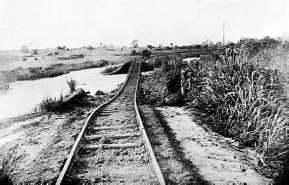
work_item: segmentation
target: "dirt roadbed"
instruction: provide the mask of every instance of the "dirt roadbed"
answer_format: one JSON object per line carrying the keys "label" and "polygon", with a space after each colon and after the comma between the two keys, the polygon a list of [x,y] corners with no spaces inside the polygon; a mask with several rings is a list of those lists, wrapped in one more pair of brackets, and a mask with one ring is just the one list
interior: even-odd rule
{"label": "dirt roadbed", "polygon": [[153,108],[144,104],[144,106],[140,106],[141,114],[144,119],[144,123],[153,148],[167,183],[173,183],[180,184],[184,183],[201,184],[213,183],[217,184],[236,183],[263,184],[271,184],[271,180],[259,175],[246,160],[247,151],[239,149],[233,145],[232,141],[203,127],[192,121],[193,118],[183,108],[177,107],[159,107]]}
{"label": "dirt roadbed", "polygon": [[[60,114],[48,113],[30,116],[29,115],[0,122],[1,129],[0,136],[0,166],[4,169],[0,170],[9,176],[11,182],[16,183],[46,183],[50,184],[55,182],[58,177],[72,146],[88,116],[93,110],[95,108],[103,102],[109,99],[111,95],[106,95],[102,97],[89,97],[90,103],[88,106],[80,107],[75,108],[73,111]],[[3,139],[7,140],[4,144]]]}

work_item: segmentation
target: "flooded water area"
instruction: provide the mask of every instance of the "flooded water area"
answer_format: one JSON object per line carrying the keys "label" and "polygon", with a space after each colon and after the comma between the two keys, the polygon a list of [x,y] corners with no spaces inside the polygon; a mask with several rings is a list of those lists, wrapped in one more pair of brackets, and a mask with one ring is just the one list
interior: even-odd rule
{"label": "flooded water area", "polygon": [[84,70],[71,72],[67,74],[52,78],[46,78],[37,80],[25,81],[19,81],[9,84],[9,89],[0,91],[0,119],[18,116],[23,114],[28,113],[46,97],[58,98],[61,94],[65,95],[69,92],[69,88],[66,82],[71,79],[71,78],[77,82],[76,88],[82,88],[86,91],[89,91],[93,96],[98,89],[105,92],[109,92],[118,86],[117,85],[125,81],[126,74],[116,75],[103,75],[99,73],[105,68],[95,68]]}

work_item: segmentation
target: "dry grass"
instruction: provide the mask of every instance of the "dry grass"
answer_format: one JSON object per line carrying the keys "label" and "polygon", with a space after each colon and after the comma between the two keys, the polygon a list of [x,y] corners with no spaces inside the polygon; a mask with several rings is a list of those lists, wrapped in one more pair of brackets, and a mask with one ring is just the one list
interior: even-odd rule
{"label": "dry grass", "polygon": [[226,136],[231,137],[239,141],[241,146],[254,147],[256,150],[255,160],[256,158],[256,167],[260,172],[269,177],[277,178],[287,173],[289,164],[287,159],[289,155],[289,145],[288,130],[289,126],[288,119],[288,100],[286,90],[284,85],[286,81],[284,75],[278,70],[271,67],[272,61],[275,57],[276,50],[270,50],[272,53],[265,54],[273,56],[270,60],[262,55],[259,55],[257,62],[255,57],[237,62],[232,61],[222,65],[220,65],[213,61],[204,61],[199,65],[192,66],[190,70],[192,74],[191,80],[192,84],[190,95],[193,100],[190,104],[191,109],[195,114],[200,116],[213,130]]}
{"label": "dry grass", "polygon": [[83,63],[75,64],[61,64],[63,63],[58,64],[54,64],[49,67],[45,68],[39,67],[34,67],[24,68],[20,67],[12,70],[6,71],[0,71],[0,75],[5,81],[10,83],[14,81],[29,80],[35,80],[43,78],[60,76],[61,75],[68,73],[71,71],[76,71],[84,69],[94,68],[103,67],[109,64],[109,62],[107,61],[102,60],[95,62],[91,61],[87,61]]}
{"label": "dry grass", "polygon": [[[236,61],[216,62],[214,55],[202,57],[202,62],[193,64],[189,70],[191,73],[191,86],[189,95],[192,100],[189,106],[192,112],[215,131],[225,136],[233,138],[238,141],[242,147],[252,147],[256,150],[255,158],[256,162],[255,167],[259,172],[282,183],[287,178],[288,180],[289,154],[289,140],[288,103],[285,83],[287,82],[286,75],[280,71],[286,71],[286,65],[278,70],[272,66],[279,64],[280,60],[286,61],[285,56],[278,52],[278,48],[261,50],[257,55],[250,58],[240,56],[240,61]],[[159,90],[155,91],[158,96],[154,96],[151,88],[148,83],[146,89],[154,98],[166,96],[171,93],[177,94],[180,87],[180,64],[181,60],[163,57],[151,62],[155,67],[162,67],[159,72],[150,77],[152,81],[158,83]],[[267,56],[263,56],[264,52]],[[279,57],[279,61],[275,59]]]}
{"label": "dry grass", "polygon": [[71,79],[66,81],[69,87],[70,91],[70,93],[74,92],[76,89],[77,82],[71,78]]}

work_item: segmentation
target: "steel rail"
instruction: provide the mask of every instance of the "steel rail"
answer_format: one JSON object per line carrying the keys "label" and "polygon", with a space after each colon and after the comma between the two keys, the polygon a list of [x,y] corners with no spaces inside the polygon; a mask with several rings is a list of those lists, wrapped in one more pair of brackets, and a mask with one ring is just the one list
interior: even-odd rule
{"label": "steel rail", "polygon": [[[59,176],[56,182],[56,185],[60,185],[64,179],[66,174],[67,174],[72,166],[74,158],[77,154],[79,150],[81,143],[84,138],[84,134],[87,127],[91,120],[100,113],[103,108],[113,101],[119,96],[126,86],[128,81],[131,74],[132,68],[135,62],[139,60],[144,60],[142,59],[137,59],[133,61],[132,60],[129,70],[128,74],[124,83],[120,90],[118,91],[116,95],[109,100],[97,107],[89,116],[86,120],[68,156]],[[159,181],[161,185],[165,184],[165,180],[164,179],[159,166],[150,143],[144,127],[138,110],[137,101],[136,102],[138,88],[139,84],[139,80],[141,73],[141,64],[142,62],[140,61],[137,80],[137,84],[135,88],[134,97],[134,108],[137,116],[137,120],[138,124],[145,147],[149,153],[154,170]],[[170,54],[166,54],[153,57],[151,58],[155,58],[167,56],[177,54],[175,53],[168,53]],[[189,52],[182,52],[185,53],[191,53]]]}
{"label": "steel rail", "polygon": [[56,185],[60,185],[68,171],[69,171],[71,166],[72,166],[73,160],[73,159],[77,153],[80,147],[80,145],[82,141],[84,138],[84,133],[88,125],[91,120],[96,114],[100,112],[100,110],[110,103],[111,102],[117,97],[118,97],[125,87],[129,78],[131,71],[135,61],[138,61],[136,60],[131,63],[129,71],[125,81],[122,87],[114,97],[97,107],[89,116],[86,120],[86,121],[79,134],[72,148],[60,174],[56,182]]}
{"label": "steel rail", "polygon": [[159,166],[154,153],[151,145],[147,135],[141,118],[139,112],[137,104],[137,95],[139,83],[139,79],[141,74],[141,63],[139,67],[139,72],[137,82],[135,93],[134,102],[134,106],[137,117],[137,121],[139,125],[139,129],[140,129],[144,144],[150,155],[152,161],[151,161],[156,174],[160,184],[165,185],[165,181],[162,173]]}

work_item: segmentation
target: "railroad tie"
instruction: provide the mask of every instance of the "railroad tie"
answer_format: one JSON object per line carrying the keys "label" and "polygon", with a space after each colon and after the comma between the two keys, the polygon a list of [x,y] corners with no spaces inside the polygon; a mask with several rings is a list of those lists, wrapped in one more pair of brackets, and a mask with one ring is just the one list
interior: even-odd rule
{"label": "railroad tie", "polygon": [[107,114],[103,113],[101,113],[97,116],[102,117],[108,116],[113,115],[111,114],[105,113]]}
{"label": "railroad tie", "polygon": [[97,135],[93,135],[85,136],[85,139],[89,141],[100,139],[104,137],[107,138],[122,138],[131,137],[135,137],[140,136],[140,133],[129,133],[127,134],[119,134],[111,135],[107,134],[103,135],[101,134]]}
{"label": "railroad tie", "polygon": [[82,149],[87,150],[96,150],[100,148],[104,149],[111,148],[132,148],[141,147],[142,145],[143,144],[135,143],[127,143],[125,144],[107,144],[91,145],[83,146]]}
{"label": "railroad tie", "polygon": [[131,127],[135,127],[137,125],[131,124],[128,125],[120,126],[103,127],[94,127],[91,129],[98,130],[105,130],[116,129],[127,128]]}

